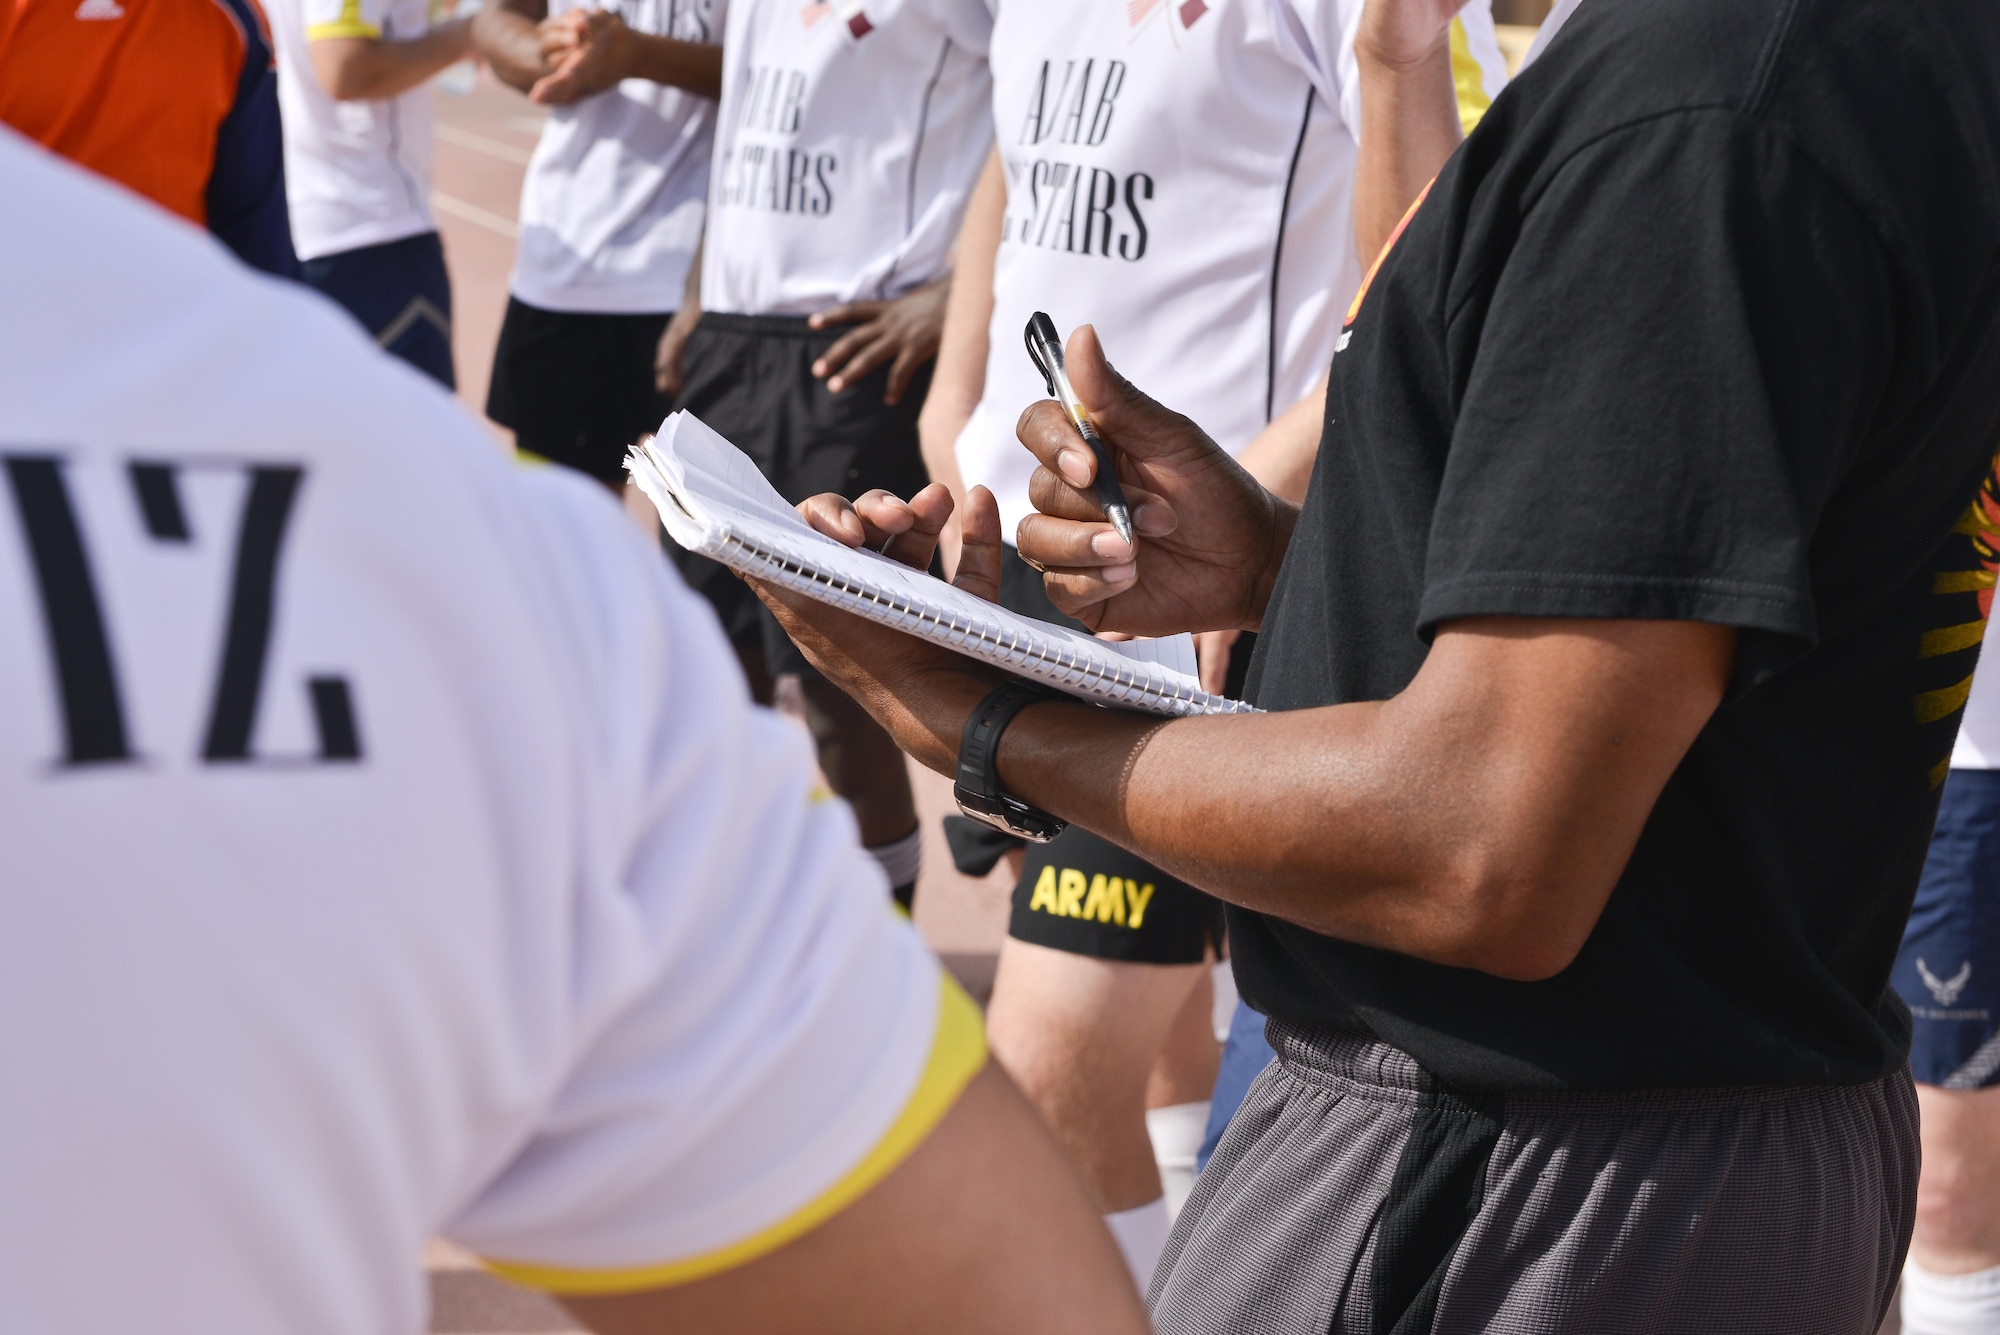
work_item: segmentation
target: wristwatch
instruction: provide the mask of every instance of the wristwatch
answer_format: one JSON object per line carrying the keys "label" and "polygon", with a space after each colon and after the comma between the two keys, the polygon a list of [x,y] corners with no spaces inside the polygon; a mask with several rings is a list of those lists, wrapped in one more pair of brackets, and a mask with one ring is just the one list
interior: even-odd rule
{"label": "wristwatch", "polygon": [[955,797],[962,812],[970,818],[1030,842],[1047,843],[1066,829],[1066,822],[1010,796],[1001,789],[994,760],[1003,731],[1021,709],[1040,700],[1061,698],[1056,691],[1016,678],[998,687],[982,700],[965,725],[956,774]]}

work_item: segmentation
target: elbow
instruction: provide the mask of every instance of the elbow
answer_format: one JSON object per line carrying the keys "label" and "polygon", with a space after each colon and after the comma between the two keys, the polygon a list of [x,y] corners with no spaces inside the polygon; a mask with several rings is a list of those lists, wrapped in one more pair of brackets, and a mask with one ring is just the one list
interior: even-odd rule
{"label": "elbow", "polygon": [[1548,981],[1566,970],[1581,951],[1582,941],[1569,942],[1542,936],[1514,936],[1469,943],[1464,952],[1466,957],[1463,966],[1509,981],[1527,983]]}
{"label": "elbow", "polygon": [[352,75],[326,81],[327,92],[335,101],[348,102],[373,100],[373,88],[365,81]]}
{"label": "elbow", "polygon": [[1549,873],[1487,870],[1468,875],[1448,892],[1453,906],[1442,917],[1450,924],[1427,954],[1435,962],[1473,970],[1510,981],[1527,983],[1546,981],[1565,971],[1581,953],[1609,896],[1609,885],[1600,893],[1557,889],[1562,879]]}
{"label": "elbow", "polygon": [[376,90],[377,80],[365,59],[357,59],[353,51],[343,51],[336,54],[314,50],[313,70],[321,86],[332,99],[339,102],[347,102],[373,100],[379,96]]}

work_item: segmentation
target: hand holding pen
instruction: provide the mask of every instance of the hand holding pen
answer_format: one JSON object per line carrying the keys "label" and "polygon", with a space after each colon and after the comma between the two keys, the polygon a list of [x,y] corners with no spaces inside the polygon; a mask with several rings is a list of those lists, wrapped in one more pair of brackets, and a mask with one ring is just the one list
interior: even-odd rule
{"label": "hand holding pen", "polygon": [[1085,449],[1072,415],[1063,404],[1045,399],[1032,403],[1019,419],[1016,436],[1038,464],[1028,483],[1031,512],[1014,524],[1013,547],[1025,564],[1042,572],[1042,586],[1055,607],[1095,631],[1157,637],[1191,630],[1256,628],[1297,517],[1297,508],[1267,491],[1194,422],[1151,397],[1108,364],[1094,331],[1086,324],[1072,334],[1066,348],[1066,375],[1103,439],[1115,446],[1134,531],[1144,542],[1144,557],[1107,522],[1096,487],[1106,466]]}
{"label": "hand holding pen", "polygon": [[1110,524],[1129,545],[1134,537],[1130,508],[1117,476],[1114,459],[1072,386],[1066,372],[1062,343],[1048,314],[1036,310],[1026,325],[1024,336],[1029,355],[1044,378],[1049,394],[1062,405],[1096,460],[1095,492]]}

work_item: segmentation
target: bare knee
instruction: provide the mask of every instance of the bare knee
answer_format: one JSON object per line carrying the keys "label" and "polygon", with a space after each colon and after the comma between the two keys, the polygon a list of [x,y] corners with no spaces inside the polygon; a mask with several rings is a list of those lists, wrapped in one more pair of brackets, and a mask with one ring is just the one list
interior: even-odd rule
{"label": "bare knee", "polygon": [[989,1041],[996,1058],[1015,1080],[1071,1155],[1106,1212],[1128,1209],[1158,1198],[1161,1188],[1145,1123],[1148,1079],[1168,1031],[1201,974],[1203,965],[1161,966],[1102,960],[1011,940],[1004,942],[988,1020]]}
{"label": "bare knee", "polygon": [[1963,1273],[2000,1265],[2000,1089],[1955,1092],[1919,1084],[1923,1162],[1919,1178],[1916,1225],[1911,1251],[1920,1266],[1941,1273]]}

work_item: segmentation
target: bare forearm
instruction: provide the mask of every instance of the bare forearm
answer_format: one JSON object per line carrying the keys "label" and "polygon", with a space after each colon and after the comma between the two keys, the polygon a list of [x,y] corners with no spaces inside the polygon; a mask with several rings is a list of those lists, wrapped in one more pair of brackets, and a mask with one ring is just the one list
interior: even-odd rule
{"label": "bare forearm", "polygon": [[1381,704],[1357,704],[1301,713],[1188,719],[1171,722],[1064,702],[1027,710],[1003,738],[1001,773],[1008,790],[1139,853],[1160,867],[1229,901],[1333,936],[1455,963],[1463,945],[1462,908],[1447,897],[1456,847],[1465,831],[1448,820],[1431,829],[1424,792],[1407,792],[1410,755],[1384,733]]}
{"label": "bare forearm", "polygon": [[1302,503],[1313,471],[1324,420],[1328,379],[1324,374],[1309,392],[1268,424],[1237,460],[1265,489],[1295,505]]}
{"label": "bare forearm", "polygon": [[722,71],[722,47],[715,45],[628,31],[622,39],[626,44],[620,63],[622,76],[642,79],[678,88],[705,98],[720,99]]}
{"label": "bare forearm", "polygon": [[[1004,181],[997,152],[990,155],[970,196],[954,251],[953,277],[930,388],[918,423],[921,450],[930,479],[945,484],[962,511],[966,490],[954,447],[983,394],[989,328],[993,309],[993,276],[1005,205]],[[959,535],[955,521],[944,533],[942,559],[947,572],[957,569]]]}
{"label": "bare forearm", "polygon": [[324,38],[311,42],[310,52],[315,74],[331,96],[340,101],[373,101],[398,97],[471,52],[470,25],[463,19],[441,23],[413,39],[388,40],[359,37]]}
{"label": "bare forearm", "polygon": [[549,71],[541,49],[536,18],[506,6],[489,6],[473,19],[472,34],[474,48],[503,83],[525,93]]}
{"label": "bare forearm", "polygon": [[998,764],[1007,790],[1119,843],[1223,899],[1343,939],[1510,977],[1544,977],[1566,965],[1594,925],[1665,782],[1719,701],[1735,651],[1732,631],[1689,623],[1542,623],[1498,618],[1453,632],[1409,689],[1390,700],[1268,715],[1161,720],[1061,702],[1029,708],[1004,736]]}
{"label": "bare forearm", "polygon": [[1362,131],[1355,176],[1354,217],[1357,254],[1364,268],[1373,263],[1412,204],[1462,140],[1463,134],[1453,85],[1448,38],[1441,38],[1430,51],[1414,62],[1397,64],[1371,54],[1365,40],[1356,43],[1363,108]]}
{"label": "bare forearm", "polygon": [[933,379],[918,425],[925,459],[934,480],[946,481],[962,506],[964,489],[956,465],[955,443],[983,394],[989,327],[993,309],[993,276],[1005,204],[1005,190],[998,154],[990,156],[969,198],[954,252],[953,283],[947,304]]}

